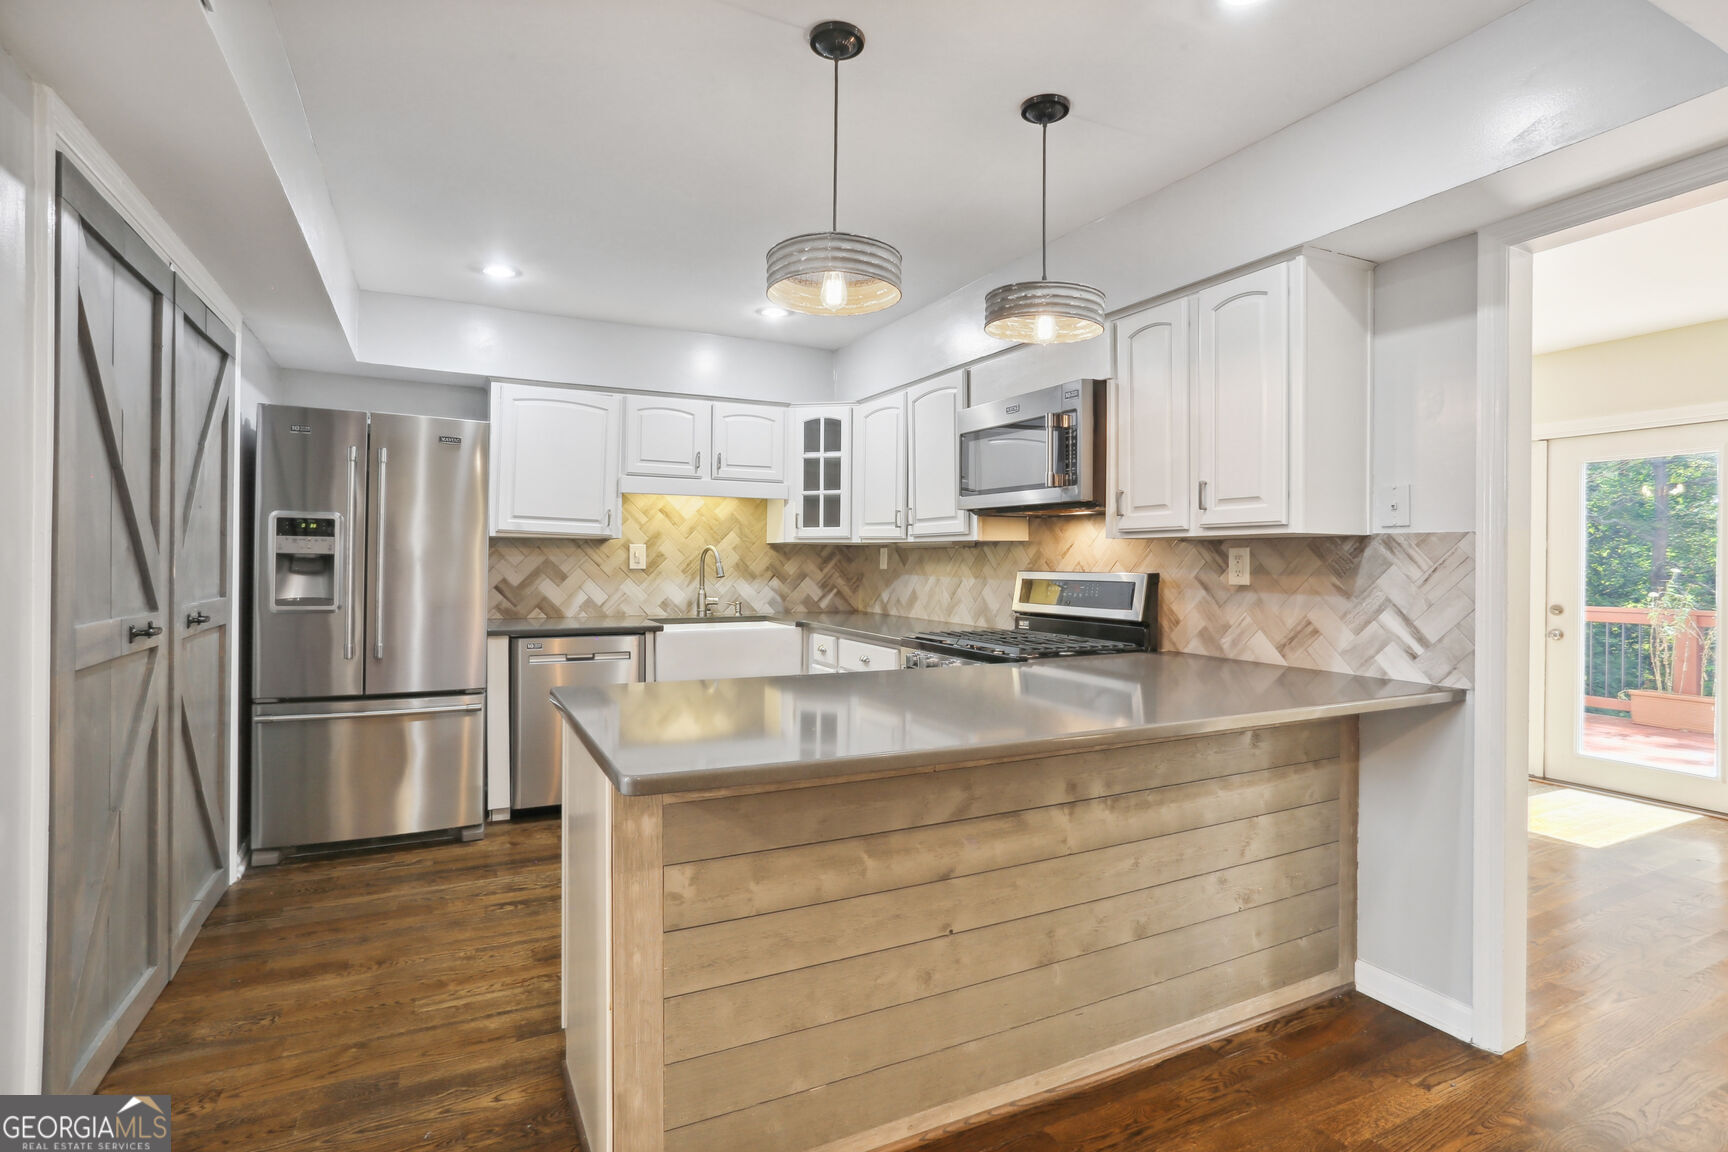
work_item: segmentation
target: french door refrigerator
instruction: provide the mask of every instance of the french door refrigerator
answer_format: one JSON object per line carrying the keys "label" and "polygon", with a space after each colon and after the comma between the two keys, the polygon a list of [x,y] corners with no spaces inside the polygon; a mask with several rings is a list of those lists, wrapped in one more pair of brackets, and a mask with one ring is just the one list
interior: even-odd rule
{"label": "french door refrigerator", "polygon": [[478,837],[483,821],[483,711],[487,552],[485,509],[487,426],[485,422],[263,405],[258,420],[251,766],[252,863],[273,864],[292,848],[450,829]]}

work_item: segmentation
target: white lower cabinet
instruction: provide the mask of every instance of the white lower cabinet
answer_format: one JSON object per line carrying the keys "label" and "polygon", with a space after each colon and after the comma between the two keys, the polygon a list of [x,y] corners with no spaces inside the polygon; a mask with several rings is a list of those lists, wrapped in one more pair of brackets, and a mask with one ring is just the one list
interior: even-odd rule
{"label": "white lower cabinet", "polygon": [[1372,265],[1328,252],[1308,249],[1296,257],[1246,273],[1115,320],[1110,535],[1187,535],[1366,534],[1369,530],[1369,347]]}
{"label": "white lower cabinet", "polygon": [[493,382],[491,386],[492,449],[489,462],[489,531],[495,535],[518,535],[617,538],[621,531],[619,444],[620,399],[616,395],[552,386]]}

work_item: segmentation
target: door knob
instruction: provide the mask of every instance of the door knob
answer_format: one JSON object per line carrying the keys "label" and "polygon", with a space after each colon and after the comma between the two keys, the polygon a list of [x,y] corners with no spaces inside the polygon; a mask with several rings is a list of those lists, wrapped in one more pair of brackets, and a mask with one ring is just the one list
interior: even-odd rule
{"label": "door knob", "polygon": [[1563,638],[1564,632],[1558,628],[1552,628],[1547,633],[1547,638],[1553,641],[1557,641]]}

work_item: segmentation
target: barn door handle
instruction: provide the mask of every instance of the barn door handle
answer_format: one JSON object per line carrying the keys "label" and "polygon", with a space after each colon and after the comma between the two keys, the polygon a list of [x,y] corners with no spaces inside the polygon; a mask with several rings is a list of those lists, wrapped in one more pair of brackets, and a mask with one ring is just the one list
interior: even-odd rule
{"label": "barn door handle", "polygon": [[163,629],[152,621],[148,621],[144,626],[134,625],[128,626],[128,643],[134,643],[141,639],[148,639],[162,634]]}
{"label": "barn door handle", "polygon": [[187,615],[185,619],[186,627],[193,628],[209,622],[211,618],[209,615],[200,611],[196,611]]}

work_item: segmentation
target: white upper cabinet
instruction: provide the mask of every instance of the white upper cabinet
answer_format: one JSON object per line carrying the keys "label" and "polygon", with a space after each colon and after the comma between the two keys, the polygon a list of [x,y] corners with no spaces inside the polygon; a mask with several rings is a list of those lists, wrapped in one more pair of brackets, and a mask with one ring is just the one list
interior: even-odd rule
{"label": "white upper cabinet", "polygon": [[616,395],[539,385],[495,383],[490,387],[493,446],[489,468],[490,531],[494,534],[617,538],[621,531],[618,445],[620,401]]}
{"label": "white upper cabinet", "polygon": [[1114,470],[1112,514],[1118,531],[1185,529],[1190,526],[1190,300],[1183,297],[1120,319],[1115,325],[1116,360],[1111,417],[1113,424],[1112,464]]}
{"label": "white upper cabinet", "polygon": [[1289,490],[1288,451],[1290,383],[1289,266],[1281,263],[1205,289],[1194,298],[1199,332],[1195,373],[1198,525],[1202,527],[1285,524],[1288,519]]}
{"label": "white upper cabinet", "polygon": [[633,395],[624,398],[623,485],[626,492],[750,497],[778,499],[786,497],[786,409],[782,406],[689,398]]}
{"label": "white upper cabinet", "polygon": [[786,409],[763,405],[715,402],[712,406],[712,476],[717,480],[780,483],[785,480],[786,453],[785,444]]}
{"label": "white upper cabinet", "polygon": [[906,412],[909,474],[907,520],[910,538],[961,536],[972,530],[972,516],[958,507],[958,449],[957,416],[966,401],[966,373],[957,371],[910,388],[906,395]]}
{"label": "white upper cabinet", "polygon": [[907,475],[907,440],[905,430],[906,394],[902,390],[855,406],[854,422],[856,438],[853,499],[858,540],[897,540],[906,538],[905,514]]}
{"label": "white upper cabinet", "polygon": [[1372,265],[1316,249],[1301,254],[1126,316],[1115,321],[1116,374],[1113,395],[1111,535],[1366,534],[1369,530],[1368,372]]}
{"label": "white upper cabinet", "polygon": [[625,398],[624,472],[632,476],[699,478],[705,475],[704,468],[711,459],[711,401],[675,397],[653,397],[632,395]]}
{"label": "white upper cabinet", "polygon": [[852,531],[851,468],[852,442],[852,409],[848,406],[793,407],[790,411],[791,444],[788,462],[791,474],[789,498],[781,505],[768,506],[768,541],[774,543],[801,540],[849,540]]}

